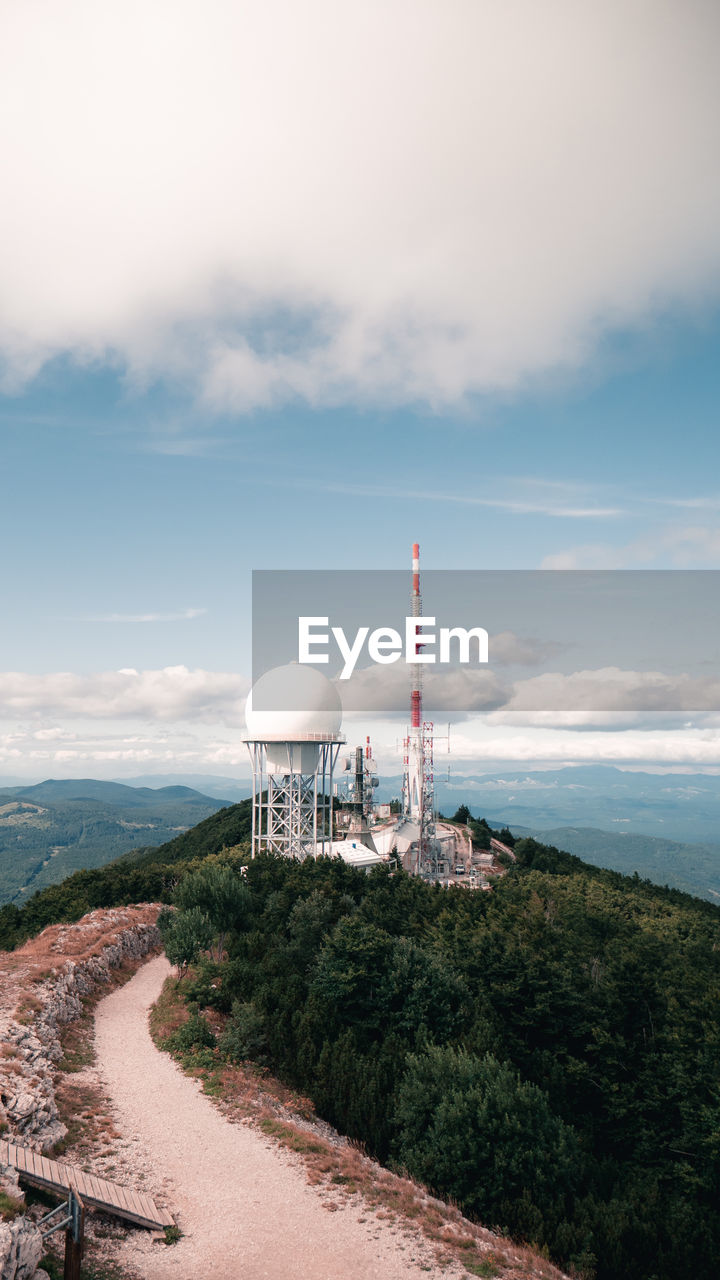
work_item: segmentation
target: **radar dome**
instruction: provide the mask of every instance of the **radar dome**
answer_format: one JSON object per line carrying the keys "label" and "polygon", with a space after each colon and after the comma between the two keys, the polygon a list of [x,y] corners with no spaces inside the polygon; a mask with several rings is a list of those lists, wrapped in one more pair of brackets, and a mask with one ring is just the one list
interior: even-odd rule
{"label": "radar dome", "polygon": [[248,737],[252,741],[300,741],[320,735],[333,738],[338,737],[342,718],[341,701],[336,687],[321,673],[311,666],[292,663],[269,670],[257,680],[247,699],[245,713]]}

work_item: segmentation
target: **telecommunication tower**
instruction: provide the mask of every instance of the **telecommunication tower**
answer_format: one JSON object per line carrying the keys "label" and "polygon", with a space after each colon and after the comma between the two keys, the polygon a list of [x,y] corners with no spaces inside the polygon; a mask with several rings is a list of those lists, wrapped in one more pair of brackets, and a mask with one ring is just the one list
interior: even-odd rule
{"label": "telecommunication tower", "polygon": [[348,834],[356,834],[362,844],[375,852],[375,845],[370,827],[375,802],[374,791],[380,783],[368,735],[364,748],[358,745],[355,749],[354,756],[346,757],[344,767],[346,777],[343,792],[343,806],[349,816]]}
{"label": "telecommunication tower", "polygon": [[[404,744],[403,816],[417,825],[419,831],[413,869],[416,874],[429,875],[434,869],[436,837],[434,811],[433,734],[433,723],[422,719],[422,663],[412,663],[412,679],[410,705],[411,717],[410,729]],[[422,616],[422,599],[420,587],[419,556],[419,544],[414,542],[412,550],[412,583],[411,608],[414,619]]]}
{"label": "telecommunication tower", "polygon": [[294,663],[268,671],[255,683],[246,703],[247,745],[251,756],[253,780],[252,856],[265,852],[299,859],[331,852],[333,812],[333,772],[340,746],[345,740],[340,730],[342,716],[340,698],[334,685],[315,669]]}

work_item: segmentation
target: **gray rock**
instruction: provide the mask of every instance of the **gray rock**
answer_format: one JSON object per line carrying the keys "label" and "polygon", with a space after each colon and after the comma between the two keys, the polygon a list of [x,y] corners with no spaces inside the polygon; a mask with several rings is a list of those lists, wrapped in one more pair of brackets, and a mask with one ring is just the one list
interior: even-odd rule
{"label": "gray rock", "polygon": [[24,1203],[24,1193],[20,1186],[19,1181],[18,1172],[11,1166],[0,1162],[0,1190],[14,1199]]}
{"label": "gray rock", "polygon": [[[140,958],[161,941],[156,925],[140,923],[128,924],[128,916],[121,910],[90,913],[87,926],[81,921],[61,931],[53,945],[60,962],[43,982],[34,987],[33,993],[41,1006],[30,1025],[19,1024],[12,1018],[0,1019],[0,1041],[15,1048],[16,1056],[0,1061],[0,1118],[6,1121],[8,1139],[19,1138],[23,1144],[41,1150],[47,1150],[65,1137],[67,1130],[58,1117],[53,1084],[52,1066],[62,1055],[59,1029],[83,1013],[83,998],[110,981],[110,972],[128,958]],[[100,954],[81,961],[62,960],[63,944],[72,938],[76,944],[78,932],[94,930],[98,916],[120,930],[118,940],[104,947]],[[69,950],[78,950],[75,944]]]}
{"label": "gray rock", "polygon": [[29,1092],[21,1092],[15,1098],[12,1103],[8,1108],[8,1115],[10,1119],[14,1116],[23,1119],[29,1116],[32,1112],[37,1110],[37,1104],[35,1096]]}
{"label": "gray rock", "polygon": [[0,1280],[33,1280],[37,1269],[37,1265],[43,1252],[43,1245],[41,1233],[27,1218],[21,1216],[8,1223],[0,1223]]}

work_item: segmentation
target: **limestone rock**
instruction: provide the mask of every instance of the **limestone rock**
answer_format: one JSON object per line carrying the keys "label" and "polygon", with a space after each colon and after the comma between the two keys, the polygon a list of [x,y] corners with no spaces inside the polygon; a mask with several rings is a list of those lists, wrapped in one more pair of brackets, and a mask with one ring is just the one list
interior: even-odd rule
{"label": "limestone rock", "polygon": [[24,1202],[24,1193],[19,1183],[18,1173],[13,1167],[0,1162],[0,1190],[12,1198],[22,1203]]}
{"label": "limestone rock", "polygon": [[38,1263],[43,1252],[43,1243],[41,1233],[27,1218],[20,1216],[9,1222],[0,1222],[0,1280],[32,1280],[36,1273]]}
{"label": "limestone rock", "polygon": [[[32,991],[35,1013],[30,1026],[9,1016],[0,1017],[0,1036],[6,1056],[0,1058],[0,1118],[5,1121],[7,1138],[45,1152],[66,1136],[66,1128],[59,1119],[54,1094],[54,1065],[62,1055],[60,1028],[83,1014],[83,998],[110,981],[111,970],[121,965],[124,960],[141,958],[161,941],[156,924],[136,920],[131,907],[91,912],[76,924],[61,929],[51,947],[58,957],[57,964],[42,982],[33,981]],[[112,940],[98,952],[81,959],[64,959],[63,949],[74,955],[83,950],[83,940],[96,938],[99,923],[111,933]]]}

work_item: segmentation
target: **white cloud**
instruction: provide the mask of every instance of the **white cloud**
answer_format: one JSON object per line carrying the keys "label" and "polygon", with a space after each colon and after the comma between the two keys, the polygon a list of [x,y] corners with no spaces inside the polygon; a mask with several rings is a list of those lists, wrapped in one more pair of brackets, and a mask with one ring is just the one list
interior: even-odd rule
{"label": "white cloud", "polygon": [[712,496],[698,496],[687,498],[650,499],[657,502],[665,501],[669,506],[688,509],[703,510],[720,511],[720,496],[714,495]]}
{"label": "white cloud", "polygon": [[244,703],[250,684],[244,677],[230,673],[217,673],[177,666],[156,670],[138,671],[127,669],[84,676],[70,673],[55,673],[38,675],[16,672],[0,673],[0,715],[10,718],[61,716],[94,718],[99,720],[148,718],[163,721],[197,720],[211,722],[222,721],[242,725],[244,721]]}
{"label": "white cloud", "polygon": [[461,736],[453,730],[451,736],[453,768],[465,766],[470,772],[479,762],[588,763],[607,763],[614,764],[647,763],[670,766],[677,764],[717,767],[720,756],[720,732],[707,730],[697,732],[630,730],[614,733],[575,733],[570,730],[544,730],[531,728],[523,732],[516,731],[500,737],[496,733],[482,737],[466,731]]}
{"label": "white cloud", "polygon": [[583,545],[545,556],[539,567],[552,570],[603,569],[622,569],[640,566],[651,566],[658,561],[679,568],[711,568],[720,566],[720,528],[707,525],[680,526],[670,525],[654,531],[640,538],[618,546],[600,543]]}
{"label": "white cloud", "polygon": [[80,619],[80,621],[108,623],[155,623],[185,621],[192,620],[207,613],[206,608],[187,608],[174,612],[154,612],[138,614],[112,613],[97,615],[93,615]]}
{"label": "white cloud", "polygon": [[[432,671],[426,668],[423,674],[423,697],[427,715],[433,711],[445,716],[451,712],[463,717],[503,706],[511,694],[494,673],[486,668],[459,667],[443,671]],[[406,719],[408,715],[411,689],[409,668],[404,662],[386,666],[374,665],[356,670],[347,682],[338,682],[337,686],[345,711],[355,715],[360,710],[365,713]]]}
{"label": "white cloud", "polygon": [[226,740],[218,736],[215,730],[195,721],[192,728],[174,723],[163,728],[153,726],[152,732],[118,732],[95,721],[82,723],[74,720],[79,732],[71,733],[49,728],[35,731],[20,726],[10,733],[0,734],[0,768],[4,765],[29,778],[93,776],[111,778],[121,775],[130,776],[138,771],[212,772],[218,767],[229,768],[240,777],[247,778],[250,768],[249,756],[240,731],[236,727]]}
{"label": "white cloud", "polygon": [[[660,769],[717,770],[720,760],[720,727],[695,728],[639,727],[612,732],[605,729],[576,731],[571,726],[526,724],[522,725],[503,724],[484,716],[467,720],[458,725],[454,717],[450,727],[448,754],[445,724],[436,725],[435,756],[435,778],[442,778],[448,769],[454,777],[492,770],[503,764],[527,764],[536,767],[555,767],[559,764],[603,763]],[[369,730],[375,756],[381,773],[398,774],[402,768],[401,740],[393,723],[370,721],[357,716],[357,722],[345,725],[349,740],[361,741]]]}
{"label": "white cloud", "polygon": [[[489,636],[490,666],[424,667],[422,673],[423,698],[427,714],[454,715],[464,719],[480,712],[489,713],[511,704],[515,686],[499,677],[492,668],[510,666],[536,667],[542,665],[564,647],[561,643],[529,637],[520,637],[510,630]],[[406,718],[408,713],[411,684],[411,669],[404,661],[385,665],[372,664],[355,670],[349,680],[337,680],[336,684],[345,714],[369,713]]]}
{"label": "white cloud", "polygon": [[686,717],[694,713],[715,713],[720,711],[720,680],[716,677],[692,677],[686,674],[671,675],[658,671],[631,671],[613,667],[567,673],[545,672],[517,683],[503,711],[523,718],[538,713],[547,718],[563,712],[578,718],[577,723],[583,722],[589,713],[632,713],[673,714]]}
{"label": "white cloud", "polygon": [[[426,668],[422,676],[425,715],[467,721],[482,713],[488,724],[601,729],[611,731],[626,727],[649,727],[716,724],[720,715],[720,680],[716,676],[694,677],[684,673],[670,674],[659,671],[637,671],[608,667],[566,673],[547,671],[512,682],[501,678],[488,667]],[[391,666],[371,666],[355,671],[350,681],[337,683],[346,715],[370,714],[406,719],[408,714],[410,681],[407,665],[399,663]],[[491,655],[496,641],[505,641],[505,653],[499,664],[541,665],[560,646],[533,641],[521,641],[510,632],[491,640]]]}
{"label": "white cloud", "polygon": [[469,738],[458,744],[454,741],[454,757],[458,749],[457,764],[462,759],[469,768],[480,762],[499,762],[575,764],[663,764],[668,766],[676,764],[716,766],[720,756],[720,733],[705,737],[683,733],[615,733],[611,735],[577,735],[569,732],[549,737],[533,737],[521,732],[500,742],[475,742]]}
{"label": "white cloud", "polygon": [[[103,741],[103,751],[139,759],[184,749],[184,739],[194,759],[196,734],[201,728],[207,751],[207,734],[223,724],[234,732],[230,750],[242,753],[245,699],[251,682],[240,674],[212,672],[180,666],[154,670],[127,669],[83,675],[62,672],[39,675],[17,672],[0,673],[0,716],[20,727],[3,737],[3,750],[54,760],[59,750],[81,759],[93,753],[92,741]],[[444,671],[426,671],[423,678],[425,715],[467,723],[482,715],[486,727],[501,733],[516,725],[524,729],[599,731],[610,734],[620,729],[710,729],[720,723],[720,681],[713,676],[702,678],[609,668],[564,674],[548,672],[512,683],[486,668],[460,667]],[[350,681],[339,685],[347,716],[407,721],[410,677],[404,664],[357,669]],[[508,662],[543,661],[539,650],[509,634]],[[127,725],[119,739],[112,726],[119,721]]]}
{"label": "white cloud", "polygon": [[57,352],[70,352],[81,362],[113,360],[141,381],[165,373],[197,388],[210,406],[239,410],[299,397],[314,403],[375,399],[443,404],[474,390],[512,386],[535,373],[585,362],[608,327],[643,324],[669,306],[696,308],[716,297],[719,265],[720,173],[718,166],[720,8],[710,0],[605,0],[604,4],[526,0],[368,0],[351,6],[332,0],[125,0],[32,0],[3,6],[0,16],[0,148],[5,190],[0,210],[0,341],[9,385],[18,384]]}
{"label": "white cloud", "polygon": [[[566,497],[558,499],[555,495],[545,499],[535,497],[490,497],[474,494],[468,495],[457,491],[449,492],[434,490],[407,490],[398,485],[392,487],[347,483],[335,483],[322,486],[325,492],[383,498],[397,503],[398,499],[479,507],[505,511],[514,514],[534,514],[562,518],[580,519],[617,517],[626,513],[618,506],[603,506],[586,503],[581,505],[569,503]],[[486,484],[491,483],[486,476]]]}
{"label": "white cloud", "polygon": [[489,654],[492,664],[507,665],[536,666],[545,662],[565,647],[561,642],[544,641],[531,637],[520,637],[511,631],[505,631],[491,636],[489,642]]}

